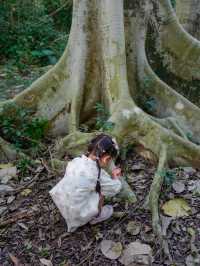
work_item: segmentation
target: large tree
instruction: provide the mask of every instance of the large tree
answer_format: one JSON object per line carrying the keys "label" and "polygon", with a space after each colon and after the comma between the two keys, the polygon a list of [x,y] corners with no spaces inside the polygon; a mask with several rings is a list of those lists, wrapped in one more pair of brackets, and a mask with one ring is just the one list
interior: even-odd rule
{"label": "large tree", "polygon": [[[120,144],[129,143],[135,144],[143,153],[158,161],[158,170],[153,181],[148,199],[149,206],[152,211],[152,221],[155,232],[161,236],[161,227],[159,221],[158,202],[160,189],[163,181],[162,169],[171,163],[180,165],[185,164],[196,167],[200,166],[200,109],[170,87],[158,77],[152,69],[146,51],[146,38],[149,26],[158,27],[158,43],[170,61],[170,71],[183,80],[200,79],[200,42],[185,31],[178,21],[170,0],[123,0],[74,0],[73,7],[73,17],[70,35],[67,47],[57,64],[44,75],[37,80],[27,89],[9,101],[28,108],[33,108],[38,116],[46,117],[50,123],[50,133],[55,137],[68,135],[62,139],[58,148],[61,155],[65,149],[72,152],[83,147],[94,133],[85,133],[78,131],[81,124],[91,124],[96,115],[94,107],[97,102],[101,102],[109,113],[110,133],[116,137]],[[1,148],[8,158],[13,158],[14,153],[7,142],[1,139]],[[154,99],[154,108],[144,108],[144,102],[147,102]]]}

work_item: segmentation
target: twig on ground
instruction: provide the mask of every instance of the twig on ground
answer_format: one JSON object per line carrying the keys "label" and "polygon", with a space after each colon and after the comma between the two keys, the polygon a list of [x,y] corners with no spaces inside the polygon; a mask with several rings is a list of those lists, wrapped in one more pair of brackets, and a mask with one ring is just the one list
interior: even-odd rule
{"label": "twig on ground", "polygon": [[16,214],[12,217],[7,219],[7,220],[1,222],[0,220],[0,227],[3,227],[16,222],[19,220],[23,219],[24,218],[29,218],[35,215],[36,211],[23,211],[25,212],[21,212]]}
{"label": "twig on ground", "polygon": [[22,186],[18,188],[15,189],[15,190],[3,192],[2,193],[3,196],[15,195],[19,193],[23,190],[27,188],[33,187],[35,183],[38,179],[40,175],[41,172],[40,172],[36,174],[35,177],[28,182]]}

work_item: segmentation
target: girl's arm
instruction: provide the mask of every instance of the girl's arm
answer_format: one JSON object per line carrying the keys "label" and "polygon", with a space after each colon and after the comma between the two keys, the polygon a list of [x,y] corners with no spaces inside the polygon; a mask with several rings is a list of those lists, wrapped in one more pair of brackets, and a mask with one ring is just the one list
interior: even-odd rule
{"label": "girl's arm", "polygon": [[119,192],[121,188],[121,181],[117,178],[115,177],[113,180],[111,177],[106,171],[102,169],[101,172],[101,176],[100,180],[101,186],[101,191],[104,196],[113,196]]}

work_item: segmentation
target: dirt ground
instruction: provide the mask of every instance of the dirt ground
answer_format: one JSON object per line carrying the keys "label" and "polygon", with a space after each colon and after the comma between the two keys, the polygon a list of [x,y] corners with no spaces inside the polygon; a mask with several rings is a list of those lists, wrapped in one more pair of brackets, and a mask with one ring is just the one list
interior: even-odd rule
{"label": "dirt ground", "polygon": [[[167,229],[167,238],[173,261],[172,265],[161,250],[158,240],[152,232],[151,221],[151,214],[142,207],[150,187],[155,170],[155,166],[134,153],[131,153],[125,163],[129,183],[136,194],[138,200],[136,204],[129,205],[125,202],[114,202],[114,208],[119,217],[114,217],[107,221],[94,226],[86,225],[82,227],[73,233],[67,233],[67,225],[57,210],[50,197],[48,192],[58,181],[61,177],[48,172],[48,168],[40,169],[39,174],[24,178],[18,183],[14,180],[9,181],[11,185],[15,185],[15,188],[22,185],[29,189],[27,193],[17,193],[0,196],[0,208],[1,212],[0,219],[0,265],[4,266],[13,265],[31,265],[35,266],[42,265],[64,266],[93,265],[98,266],[123,265],[117,260],[110,260],[103,255],[100,248],[100,244],[102,240],[112,240],[121,243],[123,247],[132,242],[139,240],[143,243],[150,245],[153,251],[153,266],[169,265],[184,266],[200,265],[200,261],[192,264],[188,259],[191,254],[195,256],[199,253],[200,247],[200,197],[189,190],[189,185],[193,179],[195,181],[200,178],[200,173],[195,169],[190,168],[174,169],[176,180],[183,180],[185,187],[183,192],[177,194],[169,184],[164,186],[161,193],[160,206],[169,199],[177,197],[185,198],[191,207],[191,212],[189,216],[173,219]],[[141,228],[140,232],[134,236],[127,231],[127,226],[130,221],[137,221]]]}

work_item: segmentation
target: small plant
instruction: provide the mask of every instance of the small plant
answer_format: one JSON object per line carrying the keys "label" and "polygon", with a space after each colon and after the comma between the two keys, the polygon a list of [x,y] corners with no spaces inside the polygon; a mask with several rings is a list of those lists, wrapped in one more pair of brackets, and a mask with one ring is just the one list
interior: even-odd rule
{"label": "small plant", "polygon": [[41,248],[39,252],[39,254],[40,256],[45,258],[49,257],[50,253],[49,255],[49,249],[45,247],[43,248]]}
{"label": "small plant", "polygon": [[172,7],[175,8],[176,6],[176,0],[171,0]]}
{"label": "small plant", "polygon": [[33,164],[33,161],[26,157],[22,158],[18,161],[17,166],[17,168],[21,175],[23,176],[29,173],[30,168]]}
{"label": "small plant", "polygon": [[82,124],[79,126],[79,130],[82,132],[89,132],[89,126],[85,124]]}
{"label": "small plant", "polygon": [[160,173],[164,178],[164,184],[169,187],[172,186],[172,185],[174,182],[176,178],[176,172],[174,170],[170,170],[170,169],[168,170],[164,170]]}
{"label": "small plant", "polygon": [[27,149],[37,147],[41,142],[45,135],[45,133],[48,127],[48,123],[47,119],[34,117],[34,113],[33,110],[27,109],[23,107],[20,107],[14,103],[9,103],[4,106],[0,114],[0,135],[6,140],[14,144],[15,147],[21,149]]}
{"label": "small plant", "polygon": [[98,130],[102,129],[104,131],[109,131],[113,129],[114,125],[114,123],[110,121],[108,121],[109,115],[109,114],[106,110],[104,106],[100,103],[96,103],[95,108],[97,113],[96,122],[96,129]]}
{"label": "small plant", "polygon": [[148,111],[149,112],[155,112],[156,110],[157,104],[155,98],[151,97],[150,97],[145,101],[144,105],[144,109]]}

